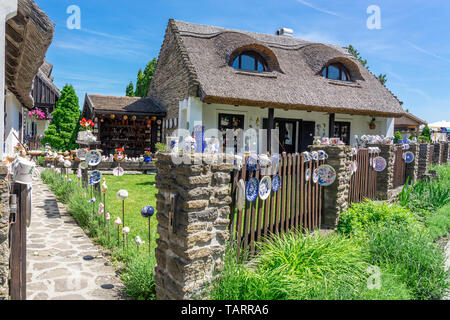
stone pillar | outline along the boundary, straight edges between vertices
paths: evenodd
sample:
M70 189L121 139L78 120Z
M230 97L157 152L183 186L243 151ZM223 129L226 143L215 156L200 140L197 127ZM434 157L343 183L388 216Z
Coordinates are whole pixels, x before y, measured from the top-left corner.
M433 164L438 165L442 164L441 163L441 157L443 150L443 145L440 143L434 143L433 163Z
M4 160L3 148L4 140L4 122L5 116L4 112L5 98L5 62L6 64L5 55L5 27L6 21L16 15L17 11L17 0L2 0L0 3L0 107L0 134L0 161Z
M348 146L342 146L312 146L310 147L312 151L323 150L328 154L327 164L331 166L336 170L337 176L335 183L330 186L323 188L324 195L323 208L323 227L329 229L336 229L339 221L340 215L343 211L347 210L349 206L348 200L350 183L351 179L350 165L352 152L352 148Z
M229 184L231 179L232 164L210 164L211 156L199 154L195 154L191 158L195 164L174 164L170 154L158 154L156 182L158 190L157 199L157 214L159 239L157 239L155 277L157 299L174 299L179 300L195 298L213 278L215 272L220 271L223 266L222 258L226 247L226 242L229 238L229 232L228 227L231 201Z
M447 164L449 162L448 159L450 155L450 143L448 142L446 142L442 145L444 145L443 150L444 155L443 160L443 164Z
M372 147L379 147L381 151L379 156L385 159L387 163L387 166L385 170L377 173L377 194L376 198L379 200L389 200L392 194L393 190L394 169L395 145L386 145L382 144L380 145L369 145Z
M0 163L0 300L4 300L8 299L9 295L8 281L9 277L9 245L8 241L9 225L9 216L10 212L9 201L10 194L9 193L9 183L5 179L8 171L6 166Z
M418 144L410 144L410 148L408 151L412 152L414 155L414 160L412 163L406 164L406 178L407 180L409 176L409 182L411 183L415 183L418 179L419 170L420 152L420 145Z
M419 146L419 152L418 173L418 179L422 179L422 178L426 173L428 169L430 162L430 152L434 145L423 143L422 142Z

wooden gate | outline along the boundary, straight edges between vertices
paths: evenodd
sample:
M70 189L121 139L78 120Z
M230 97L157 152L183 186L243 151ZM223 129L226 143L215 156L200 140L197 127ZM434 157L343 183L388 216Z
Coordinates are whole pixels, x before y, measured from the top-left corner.
M398 145L395 149L394 170L394 178L393 185L394 189L401 186L405 184L406 180L406 164L403 158L403 147Z
M367 199L376 200L377 176L377 172L373 168L373 162L375 158L379 156L379 153L369 153L369 149L365 148L363 149L356 149L358 150L357 154L352 156L352 163L356 163L356 172L353 173L350 183L349 194L349 203L359 203Z
M246 170L246 160L241 170L234 170L232 184L232 196L233 202L231 207L230 238L238 243L237 250L238 258L242 249L247 249L252 253L256 252L255 244L270 234L279 234L294 229L311 231L320 227L322 218L322 208L323 188L318 184L313 182L313 171L326 162L322 160L305 162L303 155L283 153L278 170L281 180L281 188L276 192L272 192L267 200L262 200L258 197L253 203L246 200L243 210L237 210L235 203L238 183L241 178L246 183L253 177L261 179L261 171L250 172ZM309 178L305 177L309 171Z
M12 300L26 300L26 238L27 218L31 212L30 202L28 200L29 192L26 185L19 184L15 184L13 190L13 194L10 201L12 208L10 218L10 231L9 235L10 251L10 280L9 284L10 292L10 296Z

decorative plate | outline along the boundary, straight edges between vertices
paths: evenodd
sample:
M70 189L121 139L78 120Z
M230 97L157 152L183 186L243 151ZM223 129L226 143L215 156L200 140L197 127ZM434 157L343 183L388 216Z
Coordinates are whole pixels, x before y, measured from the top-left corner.
M413 153L409 151L405 153L404 152L403 158L407 164L412 163L414 161L415 157Z
M318 168L314 170L313 175L313 182L316 183L319 181L319 173Z
M247 166L247 171L256 171L257 169L258 159L257 155L251 154L253 155L248 156L247 161L246 168Z
M124 169L120 167L117 167L113 169L113 175L116 176L123 176L124 174Z
M335 182L337 175L335 170L332 166L328 165L321 165L320 167L316 169L318 174L318 183L322 186L327 187L325 186L329 186Z
M96 184L100 182L102 177L102 175L100 171L96 170L95 170L91 172L89 176L89 179L92 179L93 184Z
M239 179L238 186L237 195L236 204L239 211L243 210L245 201L246 193L245 183L243 179L241 179L240 181Z
M374 170L378 172L381 172L385 170L387 165L386 160L384 158L380 157L375 157L373 161Z
M280 155L278 154L273 154L271 157L271 164L273 168L278 168L278 167L280 163Z
M89 166L97 166L101 161L101 153L95 150L91 150L87 152L86 157L86 162L87 162Z
M149 218L153 216L155 212L155 211L154 207L150 206L146 206L141 209L141 216L145 218Z
M269 196L271 192L272 186L272 184L270 176L265 176L261 181L259 185L259 196L261 200L266 200Z
M248 181L246 189L246 199L250 202L252 202L257 198L259 189L259 183L257 179L255 178L253 178Z
M87 149L86 149L82 148L84 149L79 149L76 151L76 155L81 161L85 161L87 153L88 152Z
M88 164L84 161L82 163L81 161L79 165L79 169L80 169L84 170L88 168Z
M301 154L303 154L304 162L308 162L312 160L312 157L310 153L306 151Z
M281 177L277 174L273 177L272 182L272 188L273 192L277 192L281 187Z
M305 172L305 181L309 182L308 181L310 180L311 176L311 169L308 168Z
M318 159L319 161L319 153L316 151L312 151L314 152L311 152L312 159L317 161Z

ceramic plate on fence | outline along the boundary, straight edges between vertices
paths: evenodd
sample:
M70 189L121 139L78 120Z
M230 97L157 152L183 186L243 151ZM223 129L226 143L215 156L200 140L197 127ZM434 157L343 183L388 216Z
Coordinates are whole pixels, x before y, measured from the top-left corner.
M246 192L245 183L243 179L240 179L238 183L237 195L236 204L239 211L243 210L245 201L245 194Z
M381 172L385 170L387 165L386 160L384 158L380 157L376 157L373 162L374 170L378 172Z
M247 171L251 171L250 172L258 170L257 169L258 159L257 155L256 155L253 154L248 156L247 161L246 168L247 166Z
M405 154L404 152L403 158L407 164L412 163L414 161L415 157L413 153L411 152L406 152Z
M273 177L272 182L272 188L273 192L277 192L280 189L281 185L281 177L277 174Z
M305 181L309 182L308 181L310 180L311 176L311 169L308 168L305 172Z
M259 196L261 200L266 200L269 196L271 192L272 186L271 179L269 176L265 176L261 181L259 185Z
M248 181L246 189L246 197L249 202L252 202L257 198L259 190L259 183L257 179L255 178L253 178Z
M89 179L92 179L92 183L95 184L99 183L101 181L102 175L100 171L96 170L95 170L91 172L89 176Z
M337 176L335 170L332 166L328 165L323 165L316 169L318 172L318 183L322 186L329 186L335 182Z
M113 175L116 176L123 176L124 174L124 169L120 167L117 167L113 169Z
M91 150L87 152L86 157L86 162L87 162L89 166L97 166L101 161L101 153L95 150Z
M88 151L85 149L79 149L76 152L77 159L78 157L81 161L85 161L86 156Z
M83 161L84 162L80 162L79 166L79 170L80 169L84 170L88 168L88 164L87 163Z
M319 173L318 168L314 170L313 175L313 182L316 183L319 181Z
M278 168L278 167L280 163L280 155L278 154L273 154L271 157L271 164L273 168Z

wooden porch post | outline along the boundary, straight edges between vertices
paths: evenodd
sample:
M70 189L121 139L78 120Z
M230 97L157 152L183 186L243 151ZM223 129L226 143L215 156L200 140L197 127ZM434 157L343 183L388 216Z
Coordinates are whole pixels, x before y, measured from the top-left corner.
M269 108L268 113L268 150L271 155L272 151L272 139L271 130L274 129L274 110L273 108Z
M333 138L334 137L335 125L335 115L334 113L330 113L329 116L329 138Z

